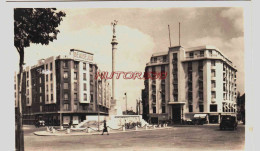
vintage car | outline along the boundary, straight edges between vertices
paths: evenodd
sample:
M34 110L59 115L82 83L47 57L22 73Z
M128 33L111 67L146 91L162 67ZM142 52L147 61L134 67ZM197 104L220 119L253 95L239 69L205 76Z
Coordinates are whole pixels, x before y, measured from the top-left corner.
M193 120L192 118L192 123L195 125L202 125L207 123L207 114L195 114Z
M35 122L35 127L39 127L43 126L44 128L45 124L45 121L43 120L39 120Z
M237 117L233 115L224 115L221 117L220 126L220 130L226 129L230 128L234 130L237 129L237 122L238 124L237 120Z

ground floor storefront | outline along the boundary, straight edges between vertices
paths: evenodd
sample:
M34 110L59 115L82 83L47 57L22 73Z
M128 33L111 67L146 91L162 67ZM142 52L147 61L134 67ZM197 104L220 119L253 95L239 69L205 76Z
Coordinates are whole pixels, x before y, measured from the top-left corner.
M54 113L43 113L29 114L23 115L23 124L28 125L34 125L35 123L36 122L40 120L45 121L45 125L47 126L49 125L54 126L65 125L69 125L69 124L73 125L77 125L87 119L87 118L92 119L92 118L94 119L98 117L99 116L103 117L109 115L106 113L90 113L72 112L58 112Z
M203 119L204 121L204 123L212 123L212 124L216 123L220 123L220 120L223 115L236 115L236 113L234 112L193 112L185 111L184 109L185 103L179 102L175 102L174 104L170 104L169 106L168 113L156 114L149 114L147 115L148 123L153 124L167 123L176 124L182 124L186 123L195 119Z

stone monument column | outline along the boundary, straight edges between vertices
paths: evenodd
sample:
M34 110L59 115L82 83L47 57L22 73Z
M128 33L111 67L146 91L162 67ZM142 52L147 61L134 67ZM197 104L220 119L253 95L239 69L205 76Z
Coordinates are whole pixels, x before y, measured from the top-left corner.
M120 107L116 97L115 94L116 88L115 90L116 76L115 77L114 72L116 72L115 66L116 60L116 54L118 42L117 43L115 28L117 24L118 21L114 20L111 24L113 28L113 36L111 44L112 46L112 73L110 73L114 75L112 79L112 93L111 106L110 113L108 114L117 115L122 115L122 110L121 112Z

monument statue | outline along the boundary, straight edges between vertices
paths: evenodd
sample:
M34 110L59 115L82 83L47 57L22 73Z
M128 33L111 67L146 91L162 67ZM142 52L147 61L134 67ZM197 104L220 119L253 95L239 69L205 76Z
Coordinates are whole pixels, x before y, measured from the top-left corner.
M118 21L117 20L113 20L115 21L111 22L111 24L113 28L113 35L114 37L116 32L115 31L115 26L116 26Z

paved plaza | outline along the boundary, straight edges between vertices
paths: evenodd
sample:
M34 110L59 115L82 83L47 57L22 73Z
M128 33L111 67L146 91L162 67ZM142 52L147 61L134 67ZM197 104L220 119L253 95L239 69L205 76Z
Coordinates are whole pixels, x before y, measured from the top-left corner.
M235 131L230 130L220 131L218 125L204 125L196 126L191 125L187 126L174 126L170 128L166 129L136 131L125 133L112 133L109 135L99 135L101 134L78 136L37 136L32 133L38 131L43 131L47 128L35 128L32 126L24 126L25 140L25 151L67 151L102 150L122 150L126 151L131 150L169 150L174 151L199 150L197 151L206 150L243 150L245 141L244 142L245 134L245 129L244 125L239 125L237 130Z

